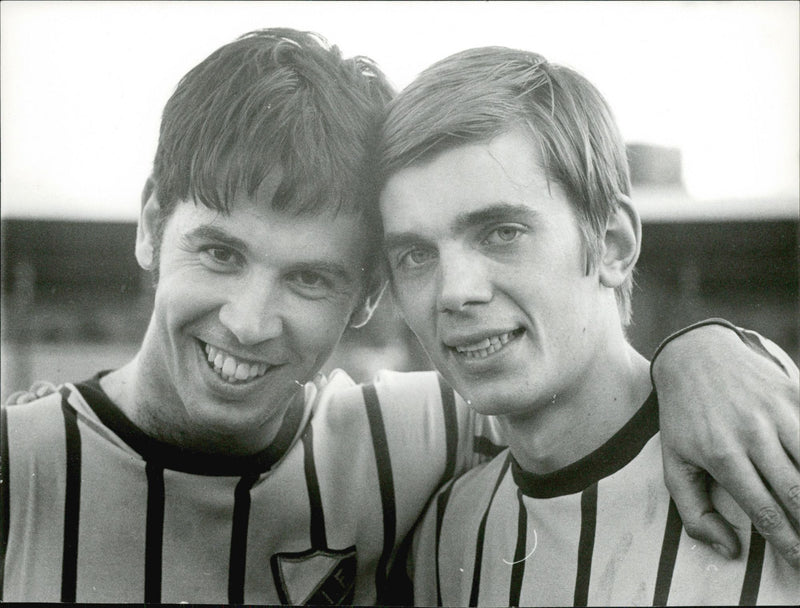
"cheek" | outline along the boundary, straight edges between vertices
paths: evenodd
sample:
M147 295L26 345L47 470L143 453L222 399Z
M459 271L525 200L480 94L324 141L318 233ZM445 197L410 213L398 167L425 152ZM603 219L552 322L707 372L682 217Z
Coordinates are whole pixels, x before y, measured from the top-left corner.
M164 316L173 321L188 321L221 305L219 294L225 292L223 286L215 285L213 281L205 280L198 280L196 276L188 276L182 273L174 273L166 276L162 276L156 289L154 306Z
M346 303L326 303L313 301L295 306L287 319L287 327L297 348L304 358L317 360L321 357L326 358L337 344L349 321L353 307Z
M427 330L432 331L436 323L436 301L437 295L432 281L420 280L399 283L393 285L392 296L403 318L415 334L424 334Z

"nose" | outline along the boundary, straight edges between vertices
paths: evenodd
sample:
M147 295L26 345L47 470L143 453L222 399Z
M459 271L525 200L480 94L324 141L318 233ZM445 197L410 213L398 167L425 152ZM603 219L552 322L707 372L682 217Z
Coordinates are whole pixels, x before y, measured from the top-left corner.
M470 305L486 303L492 299L492 287L490 278L484 261L478 253L468 251L466 247L458 246L451 249L444 249L440 251L439 270L439 285L437 301L437 308L439 312L460 312Z
M280 336L283 331L283 316L280 293L277 282L268 277L255 277L249 276L241 284L236 286L227 297L219 312L220 321L237 339L241 344L252 345Z

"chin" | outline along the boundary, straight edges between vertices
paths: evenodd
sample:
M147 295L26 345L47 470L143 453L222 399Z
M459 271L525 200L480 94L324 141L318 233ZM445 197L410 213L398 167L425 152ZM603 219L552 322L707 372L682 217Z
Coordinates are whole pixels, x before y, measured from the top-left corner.
M461 383L462 390L456 389L457 391L473 410L484 415L503 415L517 413L528 410L532 403L521 394L512 394L504 393L492 386L483 386L477 390L473 387Z

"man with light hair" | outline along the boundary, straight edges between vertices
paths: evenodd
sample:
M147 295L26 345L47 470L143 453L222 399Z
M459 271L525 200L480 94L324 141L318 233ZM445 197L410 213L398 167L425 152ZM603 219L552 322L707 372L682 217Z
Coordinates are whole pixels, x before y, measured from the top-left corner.
M800 599L796 544L793 565L781 559L735 501L715 483L711 486L712 508L734 526L743 555L730 561L688 538L664 480L658 399L652 385L648 361L628 343L632 273L641 248L641 222L633 204L625 148L608 105L594 86L573 70L550 63L535 53L491 46L460 52L431 66L390 103L382 134L380 205L393 292L407 322L443 376L477 413L496 417L509 449L445 486L433 500L419 530L413 555L415 603L423 605L593 605L798 604ZM714 320L781 371L787 383L798 385L798 370L781 349L754 334ZM798 459L797 428L771 456L789 472ZM796 481L777 494L794 523L798 522ZM775 529L769 518L755 519L764 535Z

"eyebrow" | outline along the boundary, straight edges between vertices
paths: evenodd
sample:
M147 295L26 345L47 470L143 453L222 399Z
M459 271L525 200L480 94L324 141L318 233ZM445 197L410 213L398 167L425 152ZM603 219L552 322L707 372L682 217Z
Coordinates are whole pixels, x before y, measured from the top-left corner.
M453 223L453 231L457 233L462 232L472 227L493 223L524 220L533 222L539 214L529 206L521 204L498 203L472 212L459 214Z
M195 228L188 232L184 238L190 240L212 240L240 250L248 250L247 244L242 240L232 236L226 232L218 228L207 225L203 225Z
M539 215L537 211L526 205L506 203L499 203L477 210L458 214L452 223L451 232L456 234L464 232L471 228L488 224L516 221L534 222ZM384 249L388 250L428 240L421 234L412 230L385 234Z

